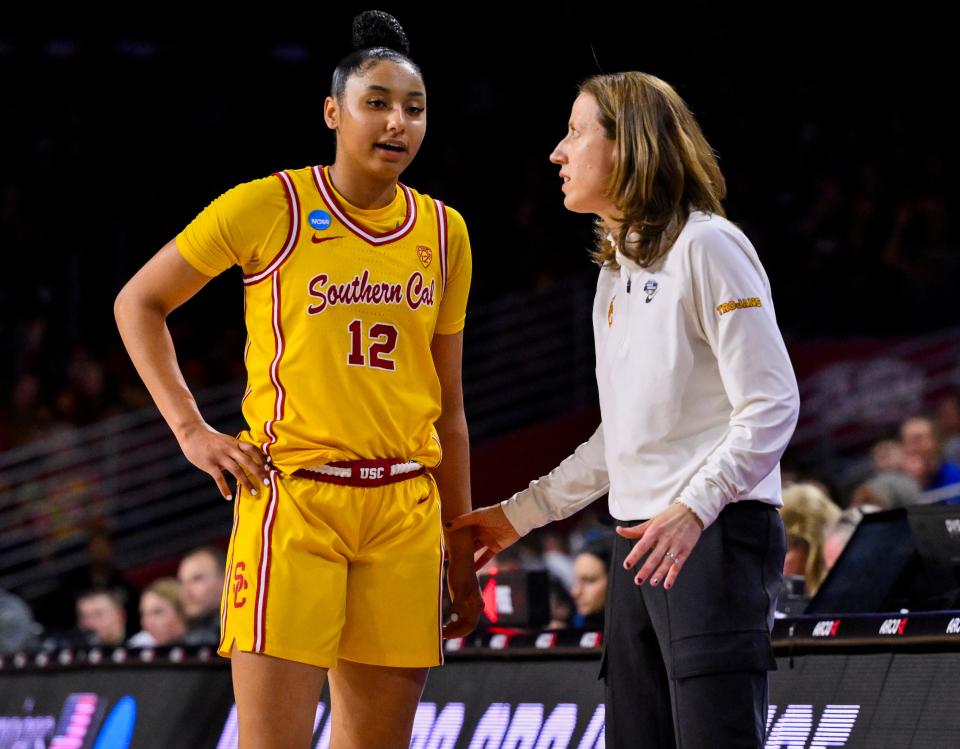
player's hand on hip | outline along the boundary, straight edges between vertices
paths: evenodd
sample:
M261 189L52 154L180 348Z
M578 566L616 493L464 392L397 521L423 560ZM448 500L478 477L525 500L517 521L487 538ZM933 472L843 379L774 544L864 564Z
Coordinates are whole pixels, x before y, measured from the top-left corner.
M203 422L186 429L177 436L184 455L191 463L211 476L214 480L223 498L229 500L233 498L223 472L226 471L234 476L238 484L255 497L258 493L257 487L261 485L269 486L269 469L267 457L256 447L219 432Z
M510 523L500 504L478 509L457 517L445 524L447 531L451 532L466 528L472 528L473 532L475 553L474 568L479 570L496 554L514 543L521 537Z
M616 532L624 538L639 539L624 560L624 569L631 570L647 554L646 560L636 573L635 581L638 586L648 579L650 585L655 586L663 582L665 590L672 587L703 531L697 519L691 510L681 504L673 504L665 510L650 520L633 527L617 527Z
M475 574L470 556L460 560L455 554L451 559L447 571L447 583L451 601L451 610L449 619L442 627L442 639L450 639L465 636L476 628L483 606L483 602L476 573Z

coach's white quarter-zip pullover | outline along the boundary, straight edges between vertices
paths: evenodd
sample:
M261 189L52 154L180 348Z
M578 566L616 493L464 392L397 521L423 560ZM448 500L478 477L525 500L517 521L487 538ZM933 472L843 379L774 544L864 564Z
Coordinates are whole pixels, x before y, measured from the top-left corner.
M501 504L510 522L521 533L570 515L609 491L610 513L619 520L651 519L677 499L689 506L708 527L728 502L750 499L782 507L779 462L795 428L800 406L796 378L775 318L769 281L752 244L738 227L723 217L694 211L667 255L647 270L617 252L618 269L601 269L593 309L597 378L602 422L592 437L551 472Z

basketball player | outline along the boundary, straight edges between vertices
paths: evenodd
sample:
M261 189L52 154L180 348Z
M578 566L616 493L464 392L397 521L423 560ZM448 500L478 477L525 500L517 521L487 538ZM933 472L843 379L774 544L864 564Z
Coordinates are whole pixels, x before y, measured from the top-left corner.
M116 299L116 316L127 350L188 459L213 477L225 499L231 495L221 471L232 473L238 484L221 615L220 653L231 658L242 748L308 747L321 688L329 672L334 747L407 747L428 668L441 663L442 515L448 519L470 509L468 441L460 378L462 335L471 271L470 247L463 218L454 210L397 182L420 148L426 129L426 89L398 22L386 14L369 10L354 20L354 51L338 65L324 109L325 123L337 134L334 164L289 170L234 187L212 203L137 273ZM248 428L234 439L205 424L179 370L164 317L233 264L242 267L245 297L247 389L241 404ZM461 637L475 626L482 606L474 566L470 530L447 534L452 612L442 636Z
M776 508L781 506L779 460L793 432L799 404L795 377L774 316L769 282L749 238L723 215L724 179L713 152L685 103L669 85L654 76L630 72L592 77L582 85L572 110L567 133L550 157L559 167L566 209L598 216L595 257L601 266L593 314L602 425L558 468L501 504L479 510L451 523L451 528L476 527L481 563L531 529L570 515L609 490L610 512L621 521L611 563L607 596L602 674L606 682L606 746L618 749L637 746L699 748L764 746L768 670L776 667L769 639L785 553L784 529Z

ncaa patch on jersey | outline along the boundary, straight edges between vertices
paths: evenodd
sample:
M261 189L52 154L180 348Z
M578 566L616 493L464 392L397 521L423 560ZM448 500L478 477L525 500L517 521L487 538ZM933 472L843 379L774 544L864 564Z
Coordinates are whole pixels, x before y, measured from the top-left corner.
M428 267L432 261L433 252L428 246L417 246L417 254L420 261L424 268Z
M328 212L318 209L310 212L308 216L308 222L313 229L321 231L329 228L331 223L331 216Z

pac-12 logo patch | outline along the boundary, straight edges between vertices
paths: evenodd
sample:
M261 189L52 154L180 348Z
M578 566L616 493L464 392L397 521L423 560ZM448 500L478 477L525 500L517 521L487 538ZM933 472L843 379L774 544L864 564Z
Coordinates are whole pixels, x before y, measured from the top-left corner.
M432 250L426 246L418 246L417 251L418 257L424 268L427 268L430 264L432 260Z
M328 229L331 223L331 217L329 213L323 210L318 209L310 212L308 216L308 221L311 227L316 230L321 231Z
M658 285L657 281L653 279L649 279L644 285L643 290L647 294L645 301L647 303L651 302L654 296L658 290Z

